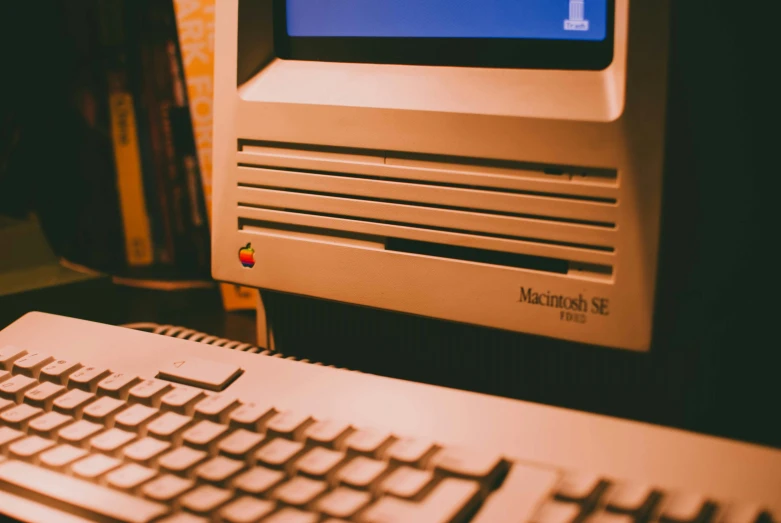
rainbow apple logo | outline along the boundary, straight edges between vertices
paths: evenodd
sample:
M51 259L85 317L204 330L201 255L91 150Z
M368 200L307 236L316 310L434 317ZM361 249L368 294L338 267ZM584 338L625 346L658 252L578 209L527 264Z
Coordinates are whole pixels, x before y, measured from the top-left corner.
M246 268L253 268L255 264L255 257L254 259L255 250L251 247L251 243L248 243L247 245L239 250L239 258L242 265Z

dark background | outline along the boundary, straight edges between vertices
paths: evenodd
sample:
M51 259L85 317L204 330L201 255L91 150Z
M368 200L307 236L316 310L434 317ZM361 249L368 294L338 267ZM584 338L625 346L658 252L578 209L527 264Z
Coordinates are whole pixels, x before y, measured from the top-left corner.
M781 322L777 283L779 207L776 110L777 84L770 81L777 66L776 43L766 27L763 13L727 1L673 0L671 66L663 227L653 349L648 355L574 344L271 293L264 294L280 351L363 371L647 421L781 447L778 326ZM90 203L89 173L74 172L74 155L89 145L82 140L67 109L68 45L45 2L3 2L0 13L3 80L0 84L0 157L11 142L9 120L25 131L16 146L14 176L0 176L0 212L19 215L36 209L54 248L64 248L58 239L77 228ZM222 313L216 289L170 293L120 288L102 280L0 300L0 327L29 310L43 310L115 324L138 321L182 324L215 334L250 341L254 339L252 315ZM104 247L106 257L114 253L108 242Z

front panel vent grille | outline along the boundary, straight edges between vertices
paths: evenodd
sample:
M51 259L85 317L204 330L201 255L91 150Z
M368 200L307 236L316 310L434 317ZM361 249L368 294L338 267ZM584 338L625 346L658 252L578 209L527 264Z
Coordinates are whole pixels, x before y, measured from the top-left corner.
M615 238L618 225L618 174L612 170L473 159L402 154L240 141L237 156L236 181L239 227L281 230L293 229L333 239L346 235L371 237L372 245L392 251L518 268L593 277L611 277L616 257Z

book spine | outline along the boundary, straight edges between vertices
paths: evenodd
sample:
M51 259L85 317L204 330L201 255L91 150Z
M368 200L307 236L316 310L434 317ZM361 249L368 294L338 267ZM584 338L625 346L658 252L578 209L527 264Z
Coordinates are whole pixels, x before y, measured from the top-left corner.
M142 21L145 5L144 1L125 1L129 48L128 59L132 91L134 95L140 148L147 206L155 249L156 265L172 266L174 259L174 247L171 233L164 189L158 186L158 180L151 120L148 105L149 101L146 95L144 82L146 74L143 64L143 48L145 44Z
M132 95L122 89L119 76L113 76L111 83L115 86L109 96L112 126L112 133L120 199L125 237L127 261L130 266L146 266L154 263L154 252L144 190L139 148L137 138L137 129Z
M132 267L147 266L154 264L154 249L144 190L138 135L133 96L130 91L127 78L122 4L119 0L102 0L101 7L104 41L108 58L107 77L109 92L109 104L112 138L120 203L125 241L127 264Z
M163 16L160 7L165 3L158 0L137 0L141 11L141 23L143 38L140 45L143 85L143 96L150 140L154 183L160 208L167 248L171 253L170 260L172 265L178 267L188 263L189 252L185 244L184 210L182 206L182 190L177 178L177 171L169 111L172 103L170 72L167 62Z
M207 216L211 214L212 182L212 168L214 65L215 0L174 0L174 4L182 62L187 89L191 116ZM255 309L258 303L256 290L229 284L220 284L224 308L229 311L246 309L251 310Z
M174 41L170 40L167 45L167 49L172 81L174 106L171 111L171 120L175 137L174 145L185 185L189 215L188 222L191 242L194 252L195 270L202 274L208 275L210 271L210 243L209 230L203 198L201 178L196 155L196 149L187 97L180 60L178 48ZM173 39L177 38L175 27L171 27Z

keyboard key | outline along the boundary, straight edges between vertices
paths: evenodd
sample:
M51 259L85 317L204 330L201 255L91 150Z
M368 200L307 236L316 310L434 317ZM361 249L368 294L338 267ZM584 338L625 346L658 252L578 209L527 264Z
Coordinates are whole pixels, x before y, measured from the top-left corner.
M285 474L281 471L269 469L264 467L254 467L236 477L233 483L234 488L249 495L258 496L264 494L282 482L285 478Z
M306 512L289 507L286 507L263 521L263 523L317 523L319 519L318 515L310 512Z
M84 420L79 420L58 431L58 437L62 442L77 446L82 446L86 444L89 439L96 435L104 429L103 425L94 423Z
M406 466L401 466L393 472L379 484L378 489L379 493L384 494L389 494L397 497L410 499L422 496L425 492L426 488L430 486L434 478L433 472L420 470Z
M351 518L372 501L369 493L351 489L344 487L339 487L322 497L316 504L316 509L324 515L339 518Z
M197 514L208 515L215 511L232 499L232 493L228 490L217 488L209 485L205 485L199 487L185 495L179 500L182 507Z
M223 508L220 512L221 520L227 523L255 523L261 518L268 515L274 511L276 507L276 503L266 500L260 500L245 496L234 501Z
M265 429L265 425L270 418L277 414L276 410L270 407L256 403L252 402L241 404L238 408L229 413L229 422L232 427L243 428L253 431L258 432Z
M218 442L217 448L220 453L233 458L244 459L260 445L264 439L262 435L248 431L244 429L238 429Z
M758 505L751 503L733 503L719 512L718 523L771 523L781 521L777 516L775 520L768 510L764 510Z
M95 399L94 394L80 390L71 390L55 399L53 403L53 409L58 412L75 417L81 416L83 409Z
M61 385L66 385L70 375L82 367L79 363L66 360L57 360L50 363L42 368L39 377L41 381L45 381Z
M108 520L127 523L148 523L166 514L168 510L166 506L134 497L36 466L13 460L0 463L0 490L12 490L17 495L31 499L38 503L50 504L60 509L64 509L95 520Z
M161 456L158 461L159 466L165 471L181 475L188 475L195 467L208 458L208 454L202 451L191 449L187 447L179 447Z
M0 383L0 397L13 401L16 403L21 403L26 392L28 390L36 386L39 383L33 378L21 375L17 375Z
M110 486L117 489L127 491L135 490L143 484L151 480L157 476L157 472L153 469L133 463L123 466L109 473L106 477L106 483Z
M89 445L92 450L111 455L115 455L126 445L136 439L136 434L115 428L106 431L90 440Z
M13 376L10 371L2 370L0 370L0 383L9 379Z
M29 436L29 437L19 440L11 444L8 449L9 458L19 459L25 461L30 461L36 456L42 452L56 446L53 441L36 436Z
M292 466L293 470L297 473L310 477L318 479L325 479L346 459L346 455L341 452L319 447L312 449L295 461Z
M156 379L149 379L141 382L130 389L129 394L129 400L135 402L152 407L159 407L163 396L173 388L170 383Z
M283 438L277 438L262 446L255 454L255 459L261 464L273 468L282 468L300 455L306 450L304 444L299 442L290 441Z
M639 520L634 516L630 514L612 512L602 511L590 515L585 519L589 523L635 523Z
M438 449L432 442L414 438L404 438L395 442L388 447L386 458L395 463L411 466L420 467L425 467L428 461Z
M239 406L238 400L234 397L221 394L215 394L202 400L195 406L194 413L195 417L199 419L211 420L215 422L226 423L230 412Z
M153 480L142 487L142 491L143 495L152 500L168 503L195 487L195 482L191 480L182 478L172 475L165 475Z
M0 369L8 371L12 370L14 361L27 354L27 352L20 348L8 345L0 347Z
M184 358L172 362L160 369L157 378L214 391L221 391L239 376L244 371L233 364L204 360L197 358Z
M659 513L659 521L663 523L688 523L704 521L708 520L714 511L715 506L703 497L698 495L688 494L673 494L665 497L665 499Z
M271 493L271 497L280 501L285 504L298 507L302 507L312 502L327 490L327 484L323 482L303 477L295 477L278 487Z
M0 413L0 422L17 429L26 430L29 422L34 418L43 413L42 409L25 404L21 404Z
M278 413L269 419L266 428L267 436L272 437L284 437L289 439L300 440L304 432L314 421L310 416L301 413L290 411L285 411Z
M97 389L97 383L110 374L109 370L91 366L83 367L70 375L68 382L69 387L74 387L85 391L94 393Z
M138 377L125 373L113 373L108 376L99 382L97 388L97 393L101 395L106 395L114 398L123 399L127 399L129 390L141 381Z
M316 513L307 512L297 509L288 507L281 510L269 517L263 520L263 523L316 523L319 521L319 517Z
M166 412L151 422L147 427L149 435L169 441L176 440L181 433L193 422L192 418L172 412Z
M31 432L44 437L54 437L58 431L74 421L72 417L56 412L48 412L30 421L28 425L28 428Z
M446 448L433 456L430 464L438 474L477 480L486 485L491 485L508 466L503 457L489 450L484 451L455 448Z
M315 423L308 427L304 433L304 437L307 443L311 445L320 445L332 449L341 448L343 442L354 430L349 423L333 420L323 420Z
M0 398L0 412L4 412L3 411L16 406L16 403L10 400L6 399Z
M728 506L722 511L718 520L719 523L757 523L763 515L763 511L760 506L753 504L737 503ZM769 522L771 521L770 516L765 519Z
M123 429L139 433L145 429L149 422L155 418L160 412L158 409L140 404L134 404L116 415L115 420L116 426Z
M372 505L360 515L359 520L364 523L383 523L391 521L438 523L450 523L456 521L461 521L477 507L480 501L480 487L478 483L457 478L444 478L427 496L422 502L413 502L389 496L385 496Z
M186 445L203 450L208 450L215 445L219 438L225 434L228 430L227 426L218 424L207 420L202 420L182 433L182 440Z
M205 482L227 486L226 483L245 468L245 463L220 456L218 456L198 466L195 470L195 477Z
M174 387L172 390L162 396L161 401L161 408L183 414L191 415L194 409L195 404L199 402L205 395L201 390L183 387Z
M13 369L14 373L21 374L33 378L37 378L42 368L55 359L47 354L39 352L32 352L16 360L13 365Z
M388 469L388 463L363 456L357 456L346 464L345 466L338 470L335 477L338 483L361 489L368 489L372 488Z
M24 401L29 404L43 409L48 411L52 409L53 403L56 398L66 392L68 391L61 385L49 382L43 382L25 393Z
M0 452L4 451L10 444L19 439L26 437L26 434L22 432L8 427L4 427L0 426Z
M482 501L479 484L475 482L458 478L446 478L429 493L424 501L425 509L428 514L426 520L435 523L442 523L460 520L477 509Z
M566 474L557 487L555 496L557 500L581 503L594 502L597 497L606 484L599 475L588 473L574 473Z
M390 521L396 522L407 521L426 521L421 518L421 508L415 503L390 496L381 498L362 513L358 519L359 523L386 523Z
M83 413L84 419L108 425L112 423L115 415L126 407L126 403L121 400L109 397L101 397L84 408Z
M127 446L123 451L124 456L128 459L143 464L150 464L156 458L171 447L170 443L155 438L145 437Z
M607 498L606 510L612 512L632 514L639 514L646 507L655 491L648 485L632 483L623 483L615 486L611 489Z
M84 479L94 480L123 464L120 460L99 454L92 454L79 461L75 462L71 467L73 474Z
M582 512L582 507L578 503L568 502L561 502L553 501L544 504L535 514L530 523L574 523L579 520Z
M180 512L176 514L159 521L155 523L210 523L210 520L184 512Z
M69 445L59 445L39 455L40 464L56 470L61 470L72 463L82 458L88 454L86 450Z

